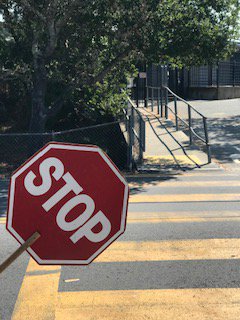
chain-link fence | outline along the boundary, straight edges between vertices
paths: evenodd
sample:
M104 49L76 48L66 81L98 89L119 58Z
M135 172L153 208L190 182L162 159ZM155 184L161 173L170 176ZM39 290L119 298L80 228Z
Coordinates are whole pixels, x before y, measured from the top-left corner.
M125 138L127 142L128 148L128 168L131 170L139 164L141 164L143 159L143 153L145 150L145 122L141 114L137 109L130 98L128 98L127 107L123 110L124 114L123 119L124 126L122 126L122 131L124 132Z
M121 125L119 121L109 123L88 127L59 132L43 133L33 133L1 134L0 137L0 174L9 174L36 152L40 148L50 141L97 145L107 153L120 170L128 169L128 144L121 129Z

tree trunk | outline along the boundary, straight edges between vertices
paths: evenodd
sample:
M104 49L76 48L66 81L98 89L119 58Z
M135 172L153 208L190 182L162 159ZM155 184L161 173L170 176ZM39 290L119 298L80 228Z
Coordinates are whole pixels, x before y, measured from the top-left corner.
M32 101L32 110L29 131L32 132L40 132L38 133L44 132L47 119L47 111L45 105L46 90L47 82L47 78L46 73L47 75L44 59L38 56L34 58L34 71L33 78Z

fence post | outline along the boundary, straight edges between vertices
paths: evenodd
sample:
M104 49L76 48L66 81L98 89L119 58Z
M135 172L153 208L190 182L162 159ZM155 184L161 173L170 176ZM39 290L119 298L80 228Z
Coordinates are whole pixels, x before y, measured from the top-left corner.
M133 129L132 124L133 126L133 122L132 109L130 115L129 113L128 128L129 143L128 148L128 167L131 172L133 168L133 137Z
M208 158L208 163L211 163L211 151L209 143L209 139L208 135L206 117L203 117L203 121L205 136L206 145Z
M160 89L160 97L161 111L161 119L163 116L163 99L162 86Z
M176 130L177 132L179 130L178 123L178 116L177 103L177 99L175 95L174 98L174 102L175 116Z
M154 103L154 99L153 101L154 97L154 90L152 86L151 91L151 110L153 113Z
M233 64L233 87L235 87L236 83L236 62L234 59Z
M168 91L165 87L165 118L168 119Z
M146 88L146 103L145 107L148 108L149 92L149 89L147 85Z
M189 93L189 92L191 84L191 69L192 68L188 69L188 80L187 78L188 82L188 95Z
M188 116L189 132L189 143L191 146L193 141L192 136L192 123L191 112L191 108L189 104L188 107Z
M140 130L139 139L140 137L139 146L139 159L141 163L143 159L143 125L142 121L143 122L141 117L139 117L139 126Z
M159 116L160 113L160 88L158 88L157 91L157 112Z
M212 72L212 65L208 65L208 86L212 86L212 81L213 77Z
M136 103L138 109L139 106L139 73L138 76L136 79Z
M147 105L147 66L145 62L144 67L144 71L146 74L146 78L144 80L144 106L146 109Z
M219 70L220 72L219 67L219 61L216 66L216 76L217 84L217 88L219 88L220 80L220 74Z

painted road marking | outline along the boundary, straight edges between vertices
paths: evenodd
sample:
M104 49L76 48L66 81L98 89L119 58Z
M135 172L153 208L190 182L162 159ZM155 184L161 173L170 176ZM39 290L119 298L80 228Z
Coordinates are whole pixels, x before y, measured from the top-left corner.
M131 290L76 292L63 292L59 293L55 319L60 320L72 319L77 320L123 320L133 320L145 319L154 320L158 319L169 320L185 320L189 319L194 320L234 320L239 319L240 305L240 289L177 289L173 290Z
M6 222L6 217L0 217L0 224L5 224Z
M146 161L149 165L149 163L154 164L158 164L162 166L169 165L171 162L175 164L175 162L173 156L169 155L165 155L167 156L148 156L144 157L144 161ZM193 162L200 164L198 165L205 164L206 162L206 160L203 161L198 158L198 157L194 155L190 155L189 157L185 155L174 155L174 156L181 166L182 165L193 165Z
M13 320L54 319L104 319L102 311L107 313L105 319L144 319L147 315L149 319L158 319L161 312L165 319L188 319L190 314L192 319L209 319L210 308L215 316L210 319L224 319L219 317L228 311L228 319L236 320L236 314L240 312L240 300L239 289L223 289L161 290L109 291L85 292L58 292L58 285L60 277L61 268L57 266L39 266L31 258L18 296L12 318ZM240 239L209 239L205 240L141 242L116 242L95 261L97 262L138 261L172 260L223 259L235 259L240 257Z
M57 266L39 266L31 258L18 296L12 318L13 320L52 319L109 319L144 319L144 315L148 315L148 319L157 319L161 313L166 316L162 319L179 319L187 319L191 311L199 319L209 319L211 308L215 317L210 319L224 319L219 316L228 311L228 319L236 320L236 313L240 311L240 289L229 289L157 290L112 291L82 292L58 292L58 285L60 277L61 268ZM116 242L95 261L97 262L136 261L175 260L222 259L234 259L239 258L240 239L209 239L207 240L140 242ZM102 317L102 310L107 310L106 317ZM206 318L202 317L205 313Z
M217 181L182 181L176 180L178 181L161 181L156 183L156 181L147 183L139 184L139 182L130 182L129 185L130 188L138 187L141 188L151 188L160 187L164 188L166 187L170 188L183 187L200 187L204 188L213 186L214 187L233 187L240 186L240 181L235 180L229 181L222 181L221 184Z
M217 202L226 201L240 201L240 195L239 193L233 194L234 193L230 194L176 194L168 195L170 194L162 195L148 195L140 194L130 195L130 203L138 203L163 202L195 202L217 201L219 201Z
M55 315L55 309L58 289L58 285L60 276L61 268L60 266L41 266L36 263L33 259L30 259L27 269L18 297L13 313L12 320L37 320L54 319Z
M177 217L175 212L171 214L175 215L173 217L169 217L169 215L166 216L165 214L161 213L149 213L143 212L139 213L133 212L129 212L128 215L127 219L127 223L134 223L138 224L147 223L174 223L193 222L226 221L240 221L240 217L239 213L229 212L226 214L219 212L216 213L216 216L212 216L215 214L211 212L211 216L203 215L201 212L201 216L198 217L198 216L195 212L193 216L189 211L190 216L189 217L187 216L179 217L180 213ZM6 218L2 219L0 219L0 224L6 224ZM185 212L183 212L184 215L188 214Z
M227 219L225 220L239 218L240 216L240 211L235 210L237 211L182 211L164 212L166 211L158 212L149 212L145 211L141 212L128 212L128 222L132 222L133 221L137 223L138 220L140 224L143 220L146 220L146 222L150 222L152 220L173 220L175 221L180 220L199 219L210 219L208 218L217 219Z
M182 223L205 222L213 222L232 221L240 221L240 216L238 217L227 217L229 218L221 217L205 217L196 218L192 217L188 218L157 218L147 219L149 218L143 219L136 219L128 218L127 222L133 224L133 223L137 224L148 223Z
M240 239L203 239L201 240L188 240L166 241L153 241L147 242L133 241L115 242L94 261L96 262L119 262L142 261L156 261L189 260L228 259L240 259Z

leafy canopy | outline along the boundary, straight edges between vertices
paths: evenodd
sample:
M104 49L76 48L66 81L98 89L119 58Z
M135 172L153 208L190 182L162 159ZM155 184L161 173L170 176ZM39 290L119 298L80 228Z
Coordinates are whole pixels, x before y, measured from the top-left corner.
M152 0L96 0L92 1L80 0L1 0L0 11L3 16L0 32L0 80L10 86L11 96L16 90L19 104L19 96L23 102L28 101L26 117L31 118L30 109L37 109L34 103L37 94L42 97L44 107L41 111L47 121L45 126L72 126L75 120L76 124L97 121L105 115L116 114L119 110L119 87L124 86L128 77L136 72L135 64L140 61L170 63L181 66L211 62L224 58L233 51L232 41L237 37L237 25L239 10L239 0L164 0L160 1Z

